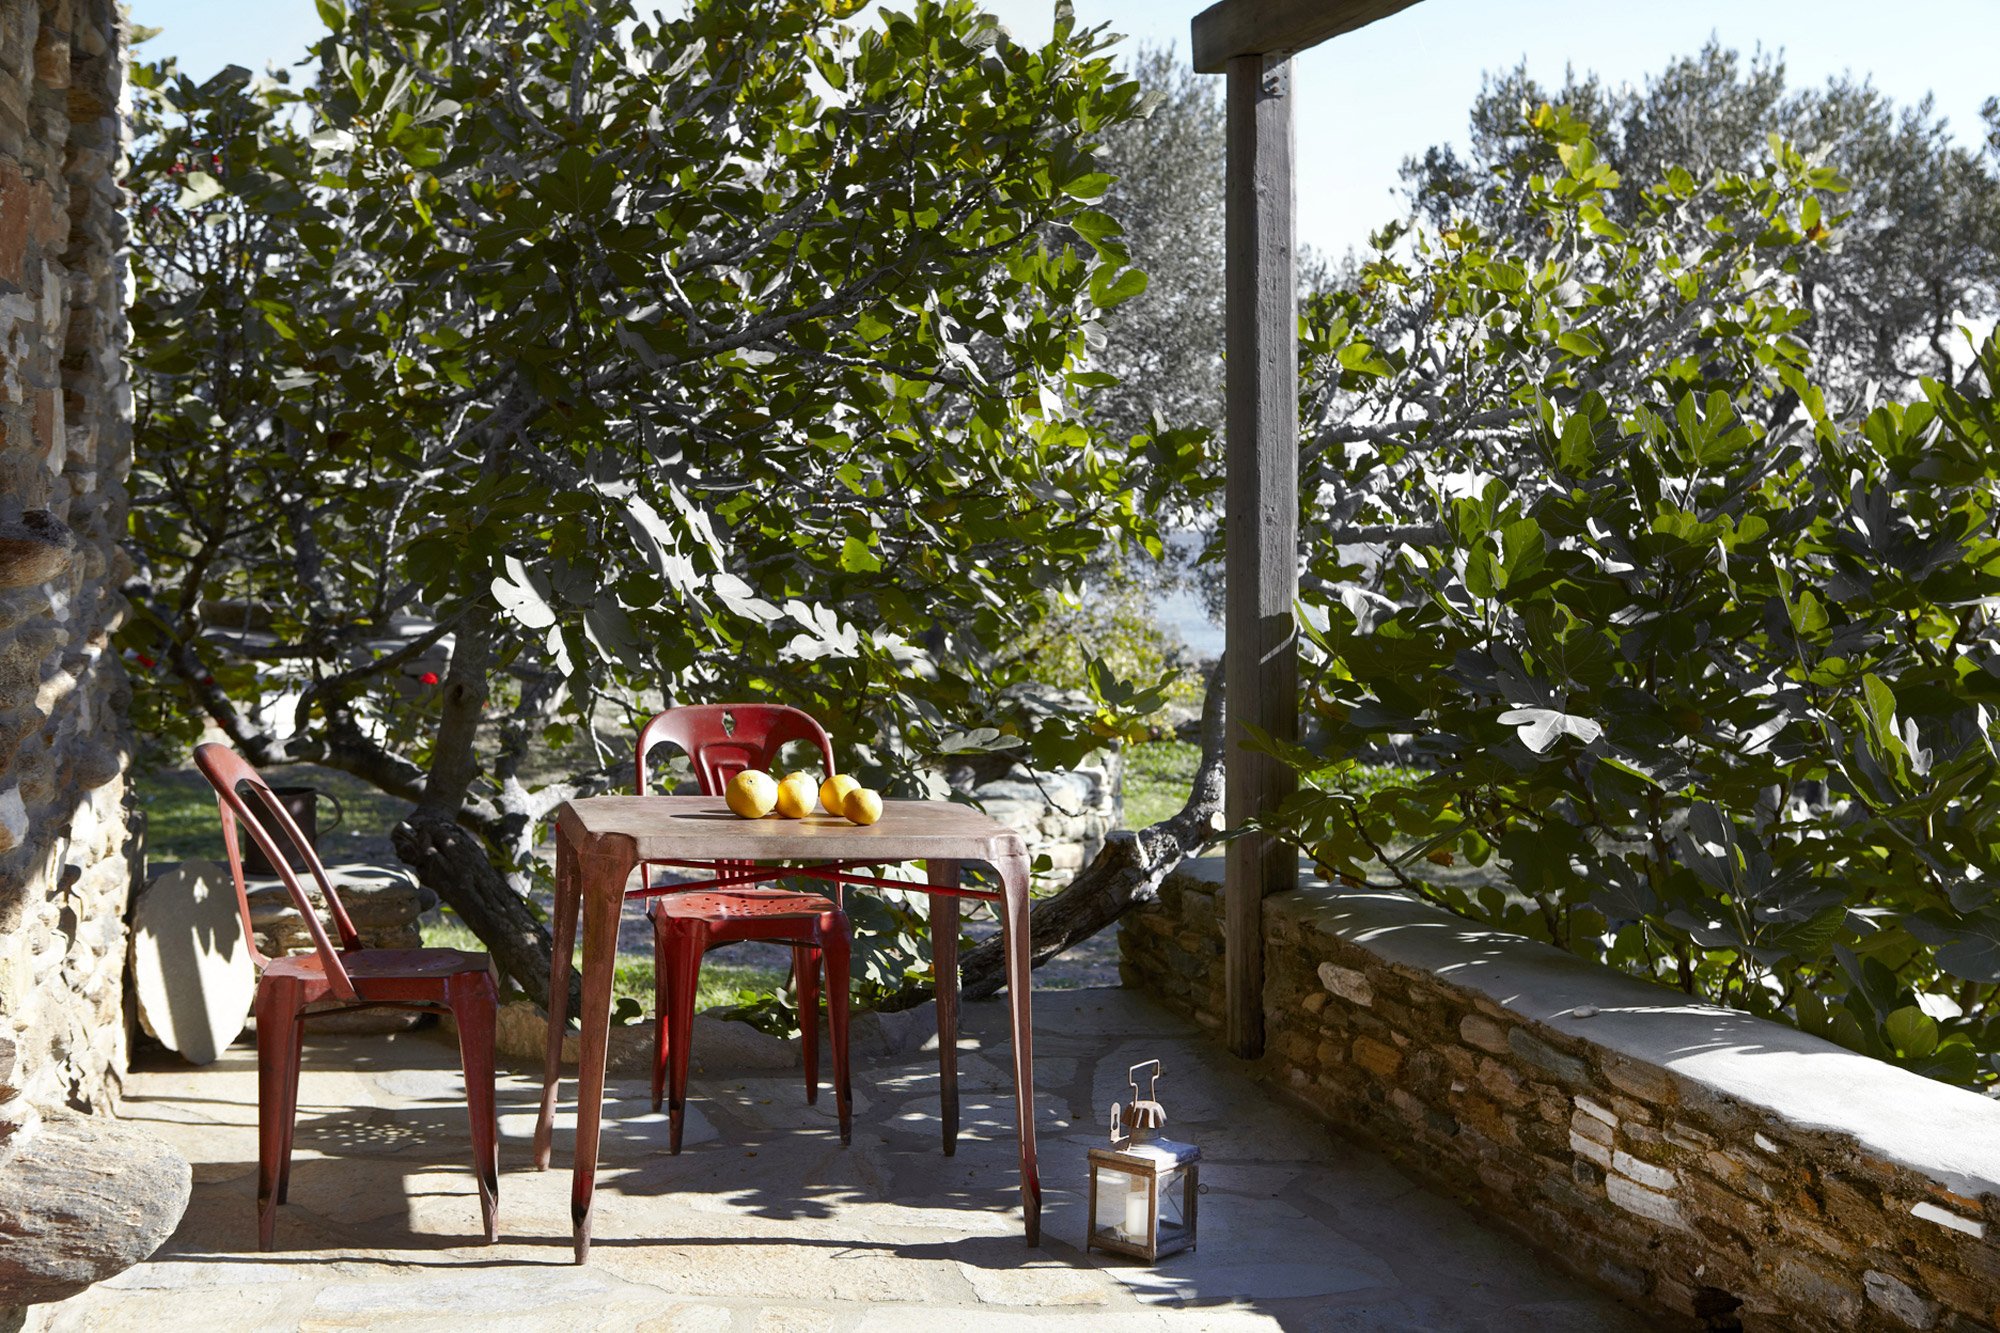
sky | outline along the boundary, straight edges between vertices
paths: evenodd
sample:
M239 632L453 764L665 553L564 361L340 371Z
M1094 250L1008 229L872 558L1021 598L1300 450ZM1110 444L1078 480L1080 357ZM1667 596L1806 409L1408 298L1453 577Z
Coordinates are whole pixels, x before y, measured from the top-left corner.
M1299 237L1333 256L1365 244L1369 232L1400 213L1397 172L1403 158L1434 144L1465 141L1465 117L1484 72L1510 68L1523 60L1543 83L1560 83L1566 65L1595 72L1610 83L1639 83L1673 57L1696 52L1711 34L1745 53L1758 46L1784 52L1792 88L1819 83L1842 72L1865 76L1901 104L1930 93L1962 143L1977 142L1981 101L2000 92L2000 0L1817 0L1678 0L1664 5L1598 0L1424 0L1410 9L1303 54L1295 60ZM179 57L184 72L201 79L232 62L260 71L268 62L291 63L321 31L313 0L130 0L135 23L164 29L143 52ZM1202 5L1174 0L1074 0L1079 21L1186 52L1190 20ZM1046 40L1052 20L1052 0L984 0L1021 41Z

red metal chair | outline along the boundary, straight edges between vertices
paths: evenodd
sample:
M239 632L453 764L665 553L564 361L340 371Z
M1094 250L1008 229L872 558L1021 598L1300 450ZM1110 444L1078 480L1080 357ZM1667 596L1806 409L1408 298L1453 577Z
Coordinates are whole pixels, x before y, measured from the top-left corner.
M378 1006L451 1013L458 1027L477 1177L487 1242L497 1241L497 1123L494 1084L494 1044L497 998L486 955L447 949L378 950L364 948L321 863L289 813L254 768L226 745L210 743L195 748L195 764L217 792L224 841L252 958L260 973L256 1004L259 1092L258 1228L260 1249L273 1249L277 1206L286 1199L296 1116L304 1020L317 1015ZM237 829L239 822L278 873L312 935L313 953L267 958L256 951ZM266 820L267 815L316 880L340 940L337 950ZM245 793L255 794L266 814L253 810Z
M773 940L793 946L808 1103L816 1102L818 1091L818 1014L820 973L824 966L837 1110L842 1144L850 1142L852 1097L848 1055L849 925L837 897L753 886L789 873L781 868L763 869L748 861L670 863L674 869L705 871L715 878L676 893L671 881L653 885L650 866L640 867L655 931L657 1036L653 1076L653 1108L659 1110L665 1093L670 1119L670 1152L681 1151L692 1026L702 956L713 945L747 939ZM769 770L786 744L797 741L816 745L828 776L835 772L832 744L824 729L807 713L777 704L687 706L670 709L652 718L641 731L636 752L635 793L647 794L647 755L663 742L688 754L702 793L719 796L736 774L751 768Z

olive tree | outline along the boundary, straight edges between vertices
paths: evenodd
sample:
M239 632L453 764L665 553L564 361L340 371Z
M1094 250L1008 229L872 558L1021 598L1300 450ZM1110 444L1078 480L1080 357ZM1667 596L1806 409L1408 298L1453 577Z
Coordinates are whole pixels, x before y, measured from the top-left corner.
M1812 317L1798 335L1813 347L1821 381L1845 400L1858 400L1873 384L1893 394L1915 393L1923 375L1954 382L1973 370L1974 359L1955 331L1963 321L1981 321L2000 311L2000 145L1989 134L2000 122L2000 101L1986 106L1987 140L1956 141L1928 98L1901 107L1863 79L1844 74L1819 87L1791 88L1782 57L1759 51L1746 58L1712 41L1695 55L1677 59L1636 87L1609 87L1594 75L1570 73L1559 88L1542 86L1523 65L1487 78L1469 114L1469 154L1438 146L1405 161L1404 176L1415 212L1435 229L1463 216L1532 247L1541 232L1527 181L1552 165L1550 142L1525 128L1521 109L1550 101L1592 126L1592 142L1606 165L1622 174L1621 207L1676 166L1699 177L1757 170L1774 132L1851 183L1843 202L1853 223L1799 261L1799 303Z

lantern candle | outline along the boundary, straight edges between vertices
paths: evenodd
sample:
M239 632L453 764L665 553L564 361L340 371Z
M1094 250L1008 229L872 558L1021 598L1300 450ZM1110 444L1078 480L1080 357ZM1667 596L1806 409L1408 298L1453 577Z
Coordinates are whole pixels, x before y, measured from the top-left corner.
M1125 1199L1123 1231L1126 1237L1137 1243L1143 1243L1150 1226L1150 1207L1149 1194L1142 1179L1138 1177L1133 1177Z

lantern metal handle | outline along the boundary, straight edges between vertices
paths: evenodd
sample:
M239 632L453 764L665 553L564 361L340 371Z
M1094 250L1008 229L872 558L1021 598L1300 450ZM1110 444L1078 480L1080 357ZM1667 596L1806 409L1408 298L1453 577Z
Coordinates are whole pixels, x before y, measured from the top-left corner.
M1137 1084L1137 1075L1139 1071L1150 1066L1152 1070L1147 1096L1144 1100L1157 1101L1157 1082L1163 1071L1161 1060L1153 1059L1131 1066L1128 1072L1128 1084L1135 1102L1140 1100Z

